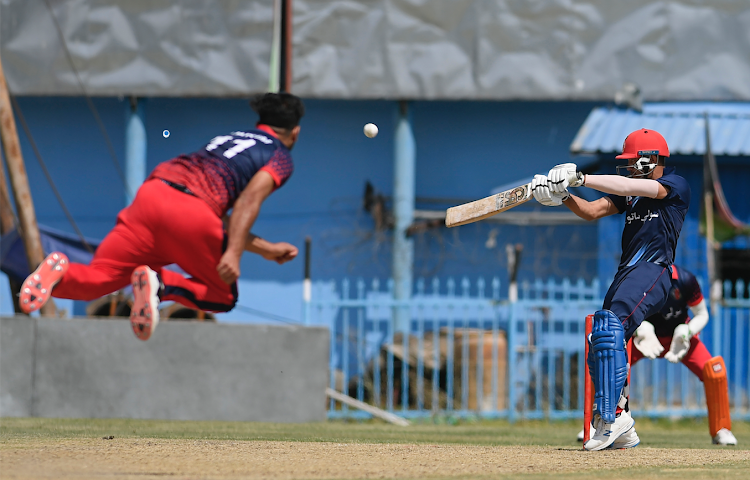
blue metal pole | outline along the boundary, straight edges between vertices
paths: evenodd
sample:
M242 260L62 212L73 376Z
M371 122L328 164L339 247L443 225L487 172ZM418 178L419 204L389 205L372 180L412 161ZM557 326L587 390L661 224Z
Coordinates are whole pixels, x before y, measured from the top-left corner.
M404 301L411 297L412 287L414 246L413 240L407 237L407 230L413 222L414 216L415 184L416 147L407 102L401 101L399 105L399 115L396 126L395 134L393 208L395 221L392 262L392 274L394 282L394 299ZM405 307L395 307L395 330L405 332L409 330L410 311Z
M140 186L145 180L147 173L146 155L147 143L145 123L144 100L132 97L127 107L126 130L125 161L125 170L126 184L125 199L126 205L130 205L134 198L135 194Z

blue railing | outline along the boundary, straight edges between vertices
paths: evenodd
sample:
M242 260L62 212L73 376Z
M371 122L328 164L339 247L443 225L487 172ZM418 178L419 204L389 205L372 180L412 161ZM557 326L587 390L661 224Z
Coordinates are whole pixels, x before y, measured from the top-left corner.
M430 416L437 413L492 418L581 418L583 401L583 356L585 316L601 308L599 282L541 281L519 285L518 300L509 303L498 279L470 281L464 278L459 281L417 280L413 297L406 301L393 300L391 282L343 281L338 285L327 284L327 294L317 285L310 308L313 323L331 326L330 388L406 417ZM722 354L727 365L733 419L750 419L750 355L750 300L745 283L725 284L725 299L717 319L713 317L701 337L713 355ZM666 361L641 361L633 367L631 400L636 416L705 416L705 398L701 382L684 367ZM329 417L365 417L369 414L330 402ZM410 318L408 325L393 325L392 318Z

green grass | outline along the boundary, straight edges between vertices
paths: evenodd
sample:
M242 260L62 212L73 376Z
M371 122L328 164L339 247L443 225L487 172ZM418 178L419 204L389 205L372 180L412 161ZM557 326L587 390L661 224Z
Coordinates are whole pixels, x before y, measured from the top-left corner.
M15 445L33 445L35 440L76 439L97 439L111 436L122 439L178 439L201 440L324 442L351 443L449 444L494 446L511 445L549 446L566 450L580 449L582 445L574 439L581 426L581 421L548 422L544 421L528 421L511 424L506 421L463 420L442 417L434 419L417 421L410 427L398 427L377 421L331 421L319 423L299 424L199 421L167 421L116 419L78 419L0 418L0 444L11 448ZM653 479L700 480L741 479L750 478L750 462L726 460L690 467L665 464L657 467L616 468L605 471L590 470L561 474L525 472L492 477L485 475L465 476L458 474L448 479L487 480L494 478L519 478L525 480L550 480L554 479L599 480L604 476L609 480ZM711 445L706 420L656 421L637 419L637 429L644 447L711 449L725 448ZM750 444L750 422L734 422L733 429L742 450L746 450ZM428 477L433 480L441 477Z
M291 441L314 442L405 443L491 445L549 445L563 447L580 446L575 437L581 426L581 422L566 421L562 422L528 421L511 424L506 421L470 420L448 421L444 419L416 421L409 427L399 427L376 421L331 421L319 423L300 424L200 421L168 421L117 419L57 419L35 418L1 418L0 423L0 442L16 438L88 438L114 435L119 438L141 438ZM643 446L666 448L719 448L711 445L706 420L656 421L637 419L636 426ZM750 423L734 422L733 430L741 447L750 444Z

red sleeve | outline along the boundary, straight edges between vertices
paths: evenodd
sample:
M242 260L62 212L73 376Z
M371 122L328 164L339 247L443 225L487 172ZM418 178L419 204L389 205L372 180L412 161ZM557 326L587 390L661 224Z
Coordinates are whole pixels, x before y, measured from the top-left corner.
M288 153L278 149L275 154L271 158L268 163L261 168L261 170L268 172L273 178L277 188L281 187L289 178L293 172L293 165L291 156Z

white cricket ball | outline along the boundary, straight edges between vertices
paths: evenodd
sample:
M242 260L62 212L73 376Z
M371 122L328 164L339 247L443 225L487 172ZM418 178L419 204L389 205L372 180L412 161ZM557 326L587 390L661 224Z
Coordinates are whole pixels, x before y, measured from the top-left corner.
M369 123L364 126L364 134L369 138L374 138L378 133L378 128L375 124L371 123Z

